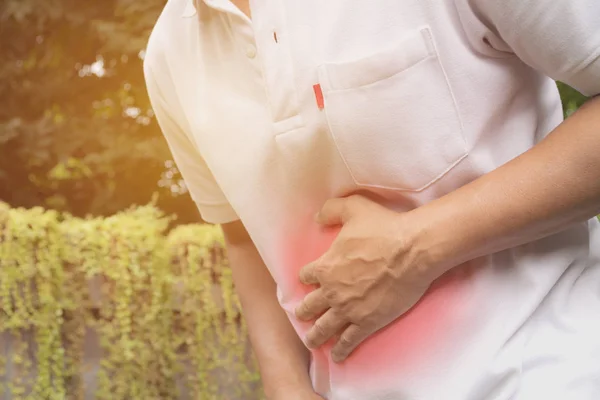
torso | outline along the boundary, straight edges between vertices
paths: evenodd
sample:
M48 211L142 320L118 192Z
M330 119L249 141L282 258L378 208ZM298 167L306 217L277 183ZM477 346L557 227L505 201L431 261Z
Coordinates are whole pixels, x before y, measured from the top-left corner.
M471 47L449 0L363 2L359 1L268 1L252 3L252 22L243 2L235 2L239 10L224 1L213 0L209 21L199 22L197 16L180 17L187 0L171 0L157 28L173 36L161 67L174 80L168 96L182 106L178 117L248 230L277 283L279 300L300 335L308 327L293 318L293 308L308 290L298 283L297 270L324 252L334 235L320 231L311 218L327 198L361 192L398 211L408 210L450 192L526 151L555 127L563 117L555 83L511 57L485 57ZM332 364L325 349L313 352L311 375L316 389L330 400L437 399L538 399L545 388L527 383L556 371L569 378L569 332L600 332L586 315L585 308L600 306L591 284L600 282L597 250L590 247L590 232L598 236L597 222L591 222L541 241L471 262L440 281L416 309L367 341L344 365ZM596 282L577 280L592 265ZM543 352L551 348L560 364L546 363ZM577 336L579 340L594 346L590 334ZM544 345L541 332L554 340ZM578 284L578 296L570 296Z

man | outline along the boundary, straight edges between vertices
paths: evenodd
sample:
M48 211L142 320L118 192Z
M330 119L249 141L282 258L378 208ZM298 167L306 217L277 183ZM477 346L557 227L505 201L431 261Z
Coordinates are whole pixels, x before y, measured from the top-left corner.
M594 217L600 210L600 99L592 99L564 123L554 79L564 81L589 96L600 94L600 3L596 0L552 0L290 1L169 0L149 40L145 64L148 88L155 113L193 198L205 221L222 225L235 281L269 400L324 399L339 400L440 399L592 400L600 398L600 230Z

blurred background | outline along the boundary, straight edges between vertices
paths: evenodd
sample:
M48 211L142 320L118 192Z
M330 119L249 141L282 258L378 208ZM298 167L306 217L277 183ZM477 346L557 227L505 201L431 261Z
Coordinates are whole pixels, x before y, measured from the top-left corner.
M78 216L91 215L110 215L133 204L147 204L156 193L158 206L170 214L176 214L178 223L199 222L199 216L173 163L150 109L142 74L142 63L147 37L166 0L0 0L0 200L15 206L28 207L39 206L68 212Z

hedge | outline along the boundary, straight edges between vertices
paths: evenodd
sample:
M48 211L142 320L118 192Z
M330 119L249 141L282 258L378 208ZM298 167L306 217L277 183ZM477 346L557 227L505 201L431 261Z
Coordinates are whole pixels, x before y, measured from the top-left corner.
M185 225L167 232L171 220L152 205L134 208L110 217L82 219L43 209L13 209L0 202L0 397L16 399L185 399L262 399L258 372L250 349L223 249L223 242L218 227L206 225ZM97 361L90 353L94 346L98 348Z

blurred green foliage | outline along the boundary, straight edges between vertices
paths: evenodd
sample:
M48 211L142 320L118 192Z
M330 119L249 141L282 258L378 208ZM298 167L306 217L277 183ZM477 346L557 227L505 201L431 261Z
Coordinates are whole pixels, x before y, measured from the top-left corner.
M246 400L263 398L257 366L251 352L246 329L225 256L221 230L214 225L198 224L182 225L166 233L171 220L152 205L129 209L112 216L81 219L38 207L31 209L16 209L0 202L0 339L11 343L0 345L0 398L50 400L104 399L108 400L213 399ZM95 332L96 341L90 341L90 332Z
M562 82L557 83L563 104L564 116L567 117L571 115L575 111L587 100L587 97Z

